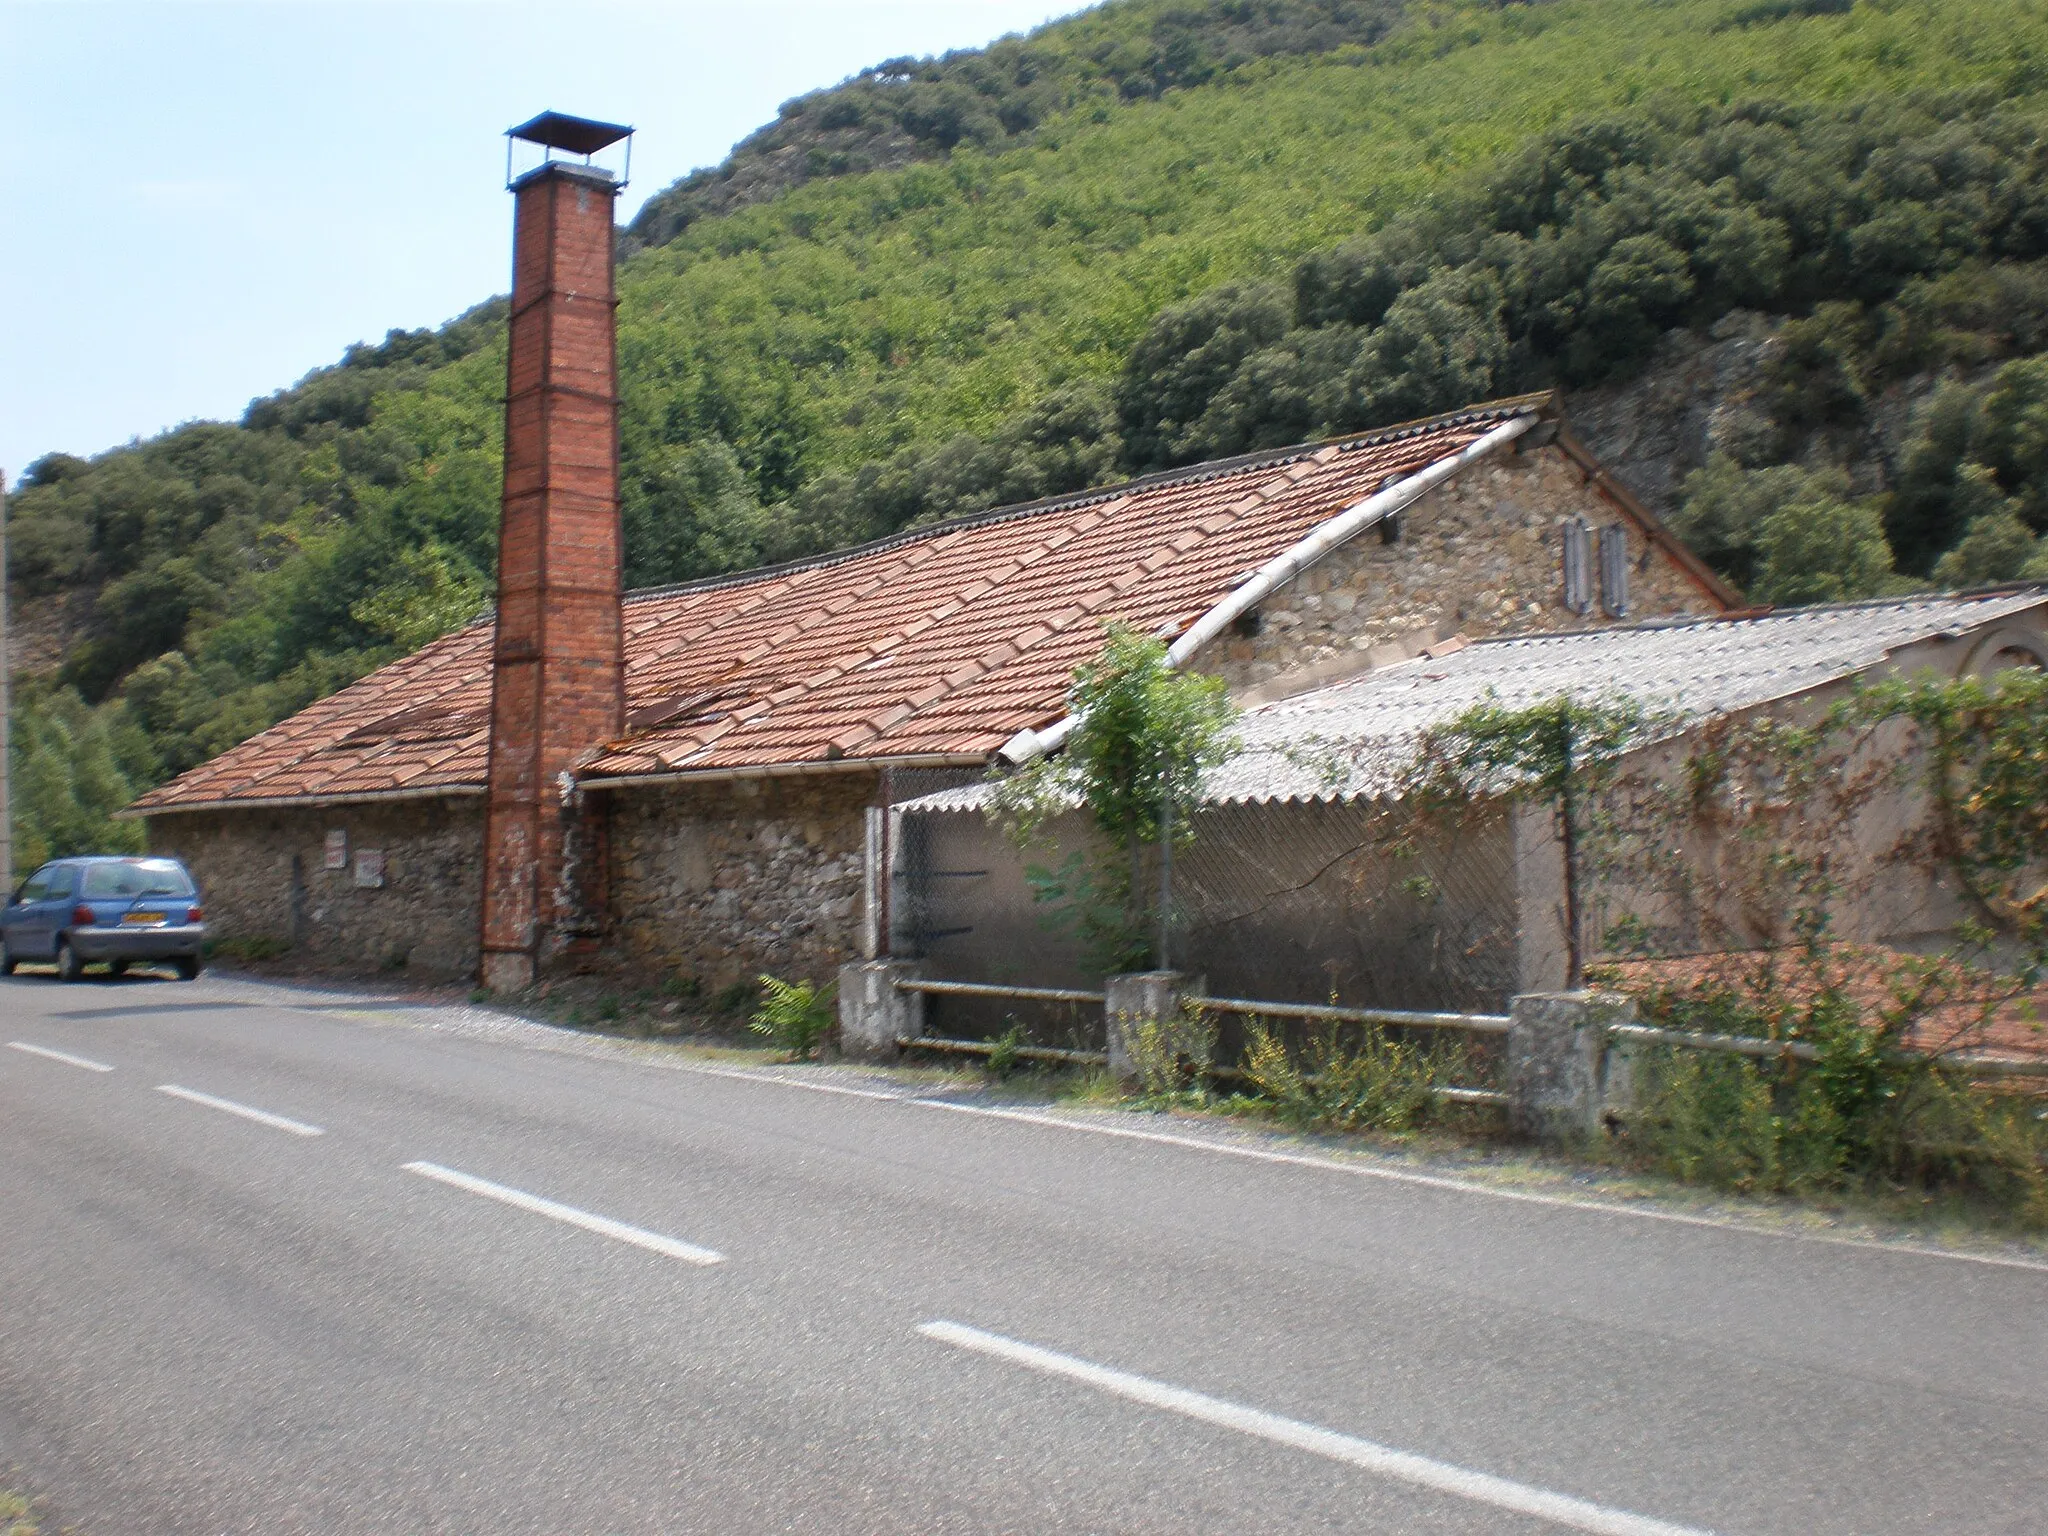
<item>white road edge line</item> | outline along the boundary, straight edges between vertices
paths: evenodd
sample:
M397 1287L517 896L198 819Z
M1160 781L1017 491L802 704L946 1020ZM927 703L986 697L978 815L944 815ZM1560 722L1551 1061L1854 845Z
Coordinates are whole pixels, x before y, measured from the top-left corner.
M312 1137L326 1134L322 1128L174 1084L164 1084L156 1086L156 1091L185 1101L237 1116L272 1128L303 1137Z
M707 1266L724 1262L721 1253L468 1174L430 1162L416 1161L402 1165L405 1170L465 1191L691 1264Z
M8 1046L13 1049L85 1070L104 1073L114 1072L113 1066L53 1049L19 1041L9 1041Z
M679 1070L695 1075L752 1082L765 1082L806 1091L866 1099L896 1102L917 1102L912 1094L896 1091L867 1089L832 1083L804 1082L755 1070L723 1068L691 1064L683 1066ZM537 1049L547 1049L551 1047L533 1047Z
M1072 1357L961 1324L940 1320L920 1324L918 1332L939 1342L1083 1384L1112 1395L1330 1459L1379 1475L1600 1536L1709 1536L1698 1528L1677 1525L1435 1460Z
M765 1084L803 1091L885 1101L1114 1138L1125 1139L1562 1210L1662 1222L1773 1241L1792 1241L1861 1250L1896 1257L1913 1257L2048 1274L2048 1262L1819 1233L1775 1230L1730 1219L1694 1215L1602 1200L1548 1195L1505 1189L1462 1179L1343 1161L1331 1157L1277 1152L1196 1137L1094 1124L1046 1114L965 1104L924 1097L917 1093L855 1088L839 1084L809 1083L755 1070L663 1061L649 1062L642 1056L640 1062L688 1074Z
M1726 1220L1615 1203L1500 1189L1460 1179L1342 1161L1333 1158L1281 1152L1188 1136L1095 1124L1035 1112L994 1108L905 1095L901 1103L1088 1134L1179 1147L1247 1159L1559 1209L1664 1222L1772 1240L1791 1240L1858 1249L1889 1255L1927 1258L2048 1273L2048 1263L2020 1258L1962 1252L1819 1233L1774 1230Z

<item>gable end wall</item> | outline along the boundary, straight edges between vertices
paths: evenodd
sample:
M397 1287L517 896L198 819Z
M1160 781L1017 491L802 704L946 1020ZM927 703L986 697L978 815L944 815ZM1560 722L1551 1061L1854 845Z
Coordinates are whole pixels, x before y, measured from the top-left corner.
M1359 670L1408 658L1434 640L1527 632L1574 630L1723 611L1722 605L1588 483L1582 469L1552 445L1526 453L1502 452L1481 461L1400 513L1398 541L1384 544L1377 527L1368 528L1312 566L1259 607L1260 633L1247 637L1228 631L1201 654L1196 666L1242 689L1307 669ZM1610 616L1599 605L1596 565L1593 607L1583 616L1564 607L1559 522L1581 516L1593 530L1621 524L1629 540L1629 605L1625 617Z

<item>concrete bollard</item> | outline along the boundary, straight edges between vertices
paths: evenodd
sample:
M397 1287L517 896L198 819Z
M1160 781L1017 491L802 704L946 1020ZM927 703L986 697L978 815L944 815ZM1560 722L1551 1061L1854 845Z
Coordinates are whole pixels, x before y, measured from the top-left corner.
M838 1004L841 1052L850 1060L870 1062L893 1062L900 1056L899 1038L916 1038L924 1033L924 994L901 990L896 983L919 974L914 964L900 961L864 961L842 965L839 974Z
M1548 1141L1582 1141L1599 1133L1610 1101L1610 1088L1626 1091L1626 1070L1609 1083L1608 1025L1634 1021L1634 1000L1618 994L1577 992L1526 994L1512 998L1506 1050L1511 1122L1520 1133Z
M1183 1029L1185 999L1201 996L1205 989L1205 978L1175 971L1156 971L1108 976L1105 985L1106 1046L1109 1073L1121 1082L1134 1082L1142 1076L1141 1065L1147 1055L1142 1038L1148 1031L1156 1042L1164 1032L1168 1047Z

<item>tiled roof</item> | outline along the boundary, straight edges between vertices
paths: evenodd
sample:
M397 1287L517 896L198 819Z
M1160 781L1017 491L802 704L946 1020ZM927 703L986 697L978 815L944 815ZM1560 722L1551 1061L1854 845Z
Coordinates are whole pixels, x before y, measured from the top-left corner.
M1550 407L1541 395L1505 401L1344 440L1194 467L1114 487L918 529L858 549L769 569L628 596L625 606L628 736L597 753L585 773L600 778L706 771L787 771L860 759L985 758L1017 731L1059 718L1074 668L1098 649L1102 622L1113 617L1162 635L1181 631L1256 569L1328 518L1399 477L1455 453L1503 421ZM390 665L137 800L142 812L227 803L480 791L485 778L491 627L482 621Z
M1967 596L1935 596L1633 627L1483 640L1248 709L1238 722L1239 750L1207 778L1203 791L1211 803L1338 799L1374 795L1390 788L1422 732L1483 701L1518 709L1566 695L1588 701L1626 696L1679 721L1704 719L1780 700L1879 665L1902 646L1948 634L1963 634L2048 605L2048 590L2034 589ZM987 786L976 784L909 802L920 810L975 810L987 802Z

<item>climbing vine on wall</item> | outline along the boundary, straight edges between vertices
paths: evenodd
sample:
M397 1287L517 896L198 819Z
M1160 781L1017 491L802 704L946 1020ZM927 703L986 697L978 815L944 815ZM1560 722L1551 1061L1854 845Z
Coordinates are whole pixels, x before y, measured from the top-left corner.
M1099 839L1094 849L1070 851L1058 866L1029 865L1026 873L1053 926L1077 935L1091 965L1108 974L1163 963L1162 896L1146 875L1147 856L1164 857L1191 842L1203 774L1230 754L1236 713L1222 680L1177 670L1168 663L1164 644L1123 624L1110 624L1100 654L1077 670L1069 704L1079 721L1060 754L1039 759L998 784L995 804L1011 836L1022 847L1043 846L1051 819L1079 806Z

